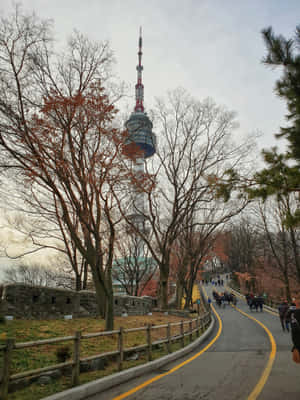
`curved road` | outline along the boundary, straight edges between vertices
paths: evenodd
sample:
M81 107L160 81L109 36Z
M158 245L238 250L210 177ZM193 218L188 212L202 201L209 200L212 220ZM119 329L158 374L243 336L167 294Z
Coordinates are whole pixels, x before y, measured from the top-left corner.
M134 400L253 400L300 400L300 366L292 362L291 350L291 339L289 334L282 331L278 316L268 312L251 312L244 300L238 299L237 309L227 305L223 308L216 308L217 320L212 334L194 354L204 348L217 336L213 344L204 352L192 361L187 363L175 371L147 385L147 381L171 369L182 362L191 358L193 353L166 366L162 369L148 374L88 398L87 400L119 400L123 399ZM266 330L257 322L243 314L239 310L258 320L267 328ZM131 390L145 384L146 385L131 394L126 393ZM211 285L205 286L209 295L211 295ZM272 347L269 335L275 339ZM275 360L272 359L272 348L273 346L273 357L276 349Z

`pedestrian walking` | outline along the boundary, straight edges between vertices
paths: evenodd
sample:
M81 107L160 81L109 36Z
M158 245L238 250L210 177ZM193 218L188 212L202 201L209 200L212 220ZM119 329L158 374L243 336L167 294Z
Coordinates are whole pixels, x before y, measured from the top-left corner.
M228 305L230 305L230 303L232 300L232 294L230 293L225 292L225 294Z
M225 301L226 303L226 298L225 293L222 293L221 296L221 301L223 305L223 308L225 308L225 303L226 305Z
M293 354L293 359L296 363L300 363L300 300L298 300L293 303L289 309L288 313L288 317L290 317L291 335L293 346L292 350Z
M252 308L255 308L256 312L258 312L259 302L257 295L256 297L255 295L252 303Z
M246 300L248 306L250 307L250 295L248 292L245 296Z
M263 310L264 299L262 295L261 295L257 297L257 303L261 313Z
M290 308L291 307L289 307L284 316L284 323L286 331L289 332L290 330L291 316L289 312Z
M286 329L286 323L285 325L286 318L290 318L289 310L289 306L287 302L288 301L282 301L278 307L279 316L281 324L283 331L287 330Z

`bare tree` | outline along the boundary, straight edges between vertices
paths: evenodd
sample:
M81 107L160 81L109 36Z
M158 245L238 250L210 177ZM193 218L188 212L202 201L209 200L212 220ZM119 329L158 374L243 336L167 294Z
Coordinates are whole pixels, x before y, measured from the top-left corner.
M229 196L235 190L238 180L234 173L235 168L242 174L242 165L245 160L245 156L251 147L250 143L234 144L232 140L232 133L236 125L234 114L208 100L201 102L195 100L183 90L179 89L170 93L167 100L158 100L154 114L155 118L154 122L158 138L158 153L152 164L148 166L148 173L152 173L153 186L145 194L148 206L144 216L147 225L150 229L150 235L139 230L127 217L127 221L142 238L147 246L160 271L160 303L163 308L167 308L168 300L168 281L170 269L171 253L176 241L190 225L192 231L197 231L197 226L214 226L222 224L232 215L244 207L247 201L242 194ZM214 208L214 219L206 219ZM226 197L226 201L222 200L221 197Z
M179 288L178 305L181 303L180 294L182 291L182 287L185 294L185 307L186 309L192 306L192 297L193 287L196 282L199 273L204 264L205 260L209 257L216 239L216 235L213 234L213 230L207 230L203 224L202 229L193 230L191 226L188 226L182 236L179 249L183 257L178 259L180 260L177 268L178 272L177 287Z
M51 201L55 215L59 217L61 226L91 269L96 292L99 312L106 317L106 329L113 329L113 300L111 272L117 228L120 218L115 206L112 187L119 184L124 179L128 179L128 173L122 160L122 146L125 134L112 126L116 111L103 87L110 71L112 56L107 43L93 43L77 32L70 39L66 49L60 54L55 54L51 47L52 39L49 21L40 21L35 15L23 15L17 6L14 15L1 19L0 34L0 88L2 95L0 99L0 159L2 170L7 169L15 173L14 177L31 191L34 200L38 201L41 193Z
M261 228L258 223L257 217L248 215L241 216L238 220L231 223L227 226L229 240L226 243L225 251L228 257L227 266L232 271L253 273L258 261L258 257L261 253L261 251L264 240Z
M185 294L185 308L188 308L192 303L192 297L193 287L197 280L200 272L206 261L213 256L216 242L230 220L241 212L245 208L248 203L246 199L238 201L235 207L231 204L230 206L222 200L217 197L210 200L210 207L207 206L200 211L195 212L196 210L192 208L187 216L185 227L181 235L177 247L178 259L177 272L179 293L183 287ZM197 206L207 199L198 198Z
M299 281L297 266L299 259L299 233L296 227L286 225L286 216L292 213L292 209L296 206L297 202L295 201L293 193L285 193L285 196L281 195L270 198L260 203L259 210L265 234L266 242L265 254L272 265L279 272L277 277L282 280L285 286L286 298L291 302L291 287L290 282L291 278Z
M16 266L4 268L3 273L3 278L5 283L22 283L33 286L58 287L69 289L74 289L72 282L69 275L67 274L60 273L57 271L38 264L34 264L28 265L22 263Z
M14 236L19 237L19 246L15 245L13 251L10 250L11 243L3 240L0 246L1 253L6 257L12 259L26 259L30 255L40 252L47 252L54 251L57 255L55 269L64 271L65 275L69 275L69 282L68 287L75 291L86 290L90 273L87 263L78 250L74 242L68 235L61 220L60 216L50 212L49 203L48 199L39 197L37 204L32 203L32 197L25 194L23 190L18 191L15 189L12 197L7 193L2 195L2 199L6 197L9 202L4 215L1 229L10 230ZM20 205L26 200L26 207Z
M156 273L156 266L151 257L149 251L145 251L142 258L140 254L140 238L131 232L127 231L127 239L122 238L117 245L120 257L115 259L112 276L116 281L120 283L128 295L135 296L139 296Z

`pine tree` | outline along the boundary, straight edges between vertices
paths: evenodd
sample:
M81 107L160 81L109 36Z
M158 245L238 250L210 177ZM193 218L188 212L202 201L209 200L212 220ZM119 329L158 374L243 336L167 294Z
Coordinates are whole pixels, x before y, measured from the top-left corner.
M275 146L270 150L263 150L263 156L267 167L255 175L255 181L257 184L255 188L247 189L251 197L258 197L265 199L270 195L276 196L278 200L292 192L300 192L300 92L300 25L296 28L295 39L287 39L280 35L276 36L270 26L262 31L263 37L267 50L267 54L263 60L264 63L273 67L280 67L284 70L281 77L276 83L275 89L277 94L287 102L288 113L286 117L288 122L288 127L280 127L280 132L274 135L278 138L285 137L288 142L288 150L284 153L279 153ZM300 224L300 209L286 216L286 223L290 226L294 226Z
M299 205L300 181L300 73L300 24L296 29L296 31L294 39L287 39L280 35L276 36L271 27L267 28L262 31L263 36L267 49L267 54L263 61L266 65L274 67L280 67L284 70L282 76L277 80L275 88L277 95L284 99L287 104L288 113L286 116L288 123L287 127L281 127L280 132L275 135L277 138L284 137L288 142L288 146L287 151L280 154L275 146L270 150L264 150L263 155L267 167L261 171L255 174L254 178L256 185L247 190L251 197L258 197L265 200L271 195L275 198L282 214L283 230L286 229L290 241L291 249L291 254L298 282L300 282L300 251L297 236L297 229L300 223L300 209Z
M288 127L282 127L276 137L284 137L289 141L288 148L287 157L296 160L299 165L300 161L300 24L296 29L294 39L286 39L281 35L275 36L271 27L267 28L262 31L263 36L267 49L267 54L263 61L266 65L274 67L283 67L283 75L276 83L276 93L287 102L288 113L286 117L289 123Z

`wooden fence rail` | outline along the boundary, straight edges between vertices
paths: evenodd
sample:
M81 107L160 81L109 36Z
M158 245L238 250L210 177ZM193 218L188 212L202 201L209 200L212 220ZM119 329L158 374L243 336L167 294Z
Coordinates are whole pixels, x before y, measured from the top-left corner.
M0 396L0 400L7 400L9 383L17 379L35 376L38 377L47 372L68 367L72 367L72 386L79 385L80 365L82 362L86 362L101 358L116 356L118 361L118 367L121 372L124 359L124 354L129 352L145 350L148 362L152 360L153 347L159 345L164 344L168 353L171 352L171 342L180 341L182 347L184 347L184 338L189 336L189 342L193 341L193 334L196 333L196 337L199 337L200 332L203 332L209 324L211 320L210 311L203 315L191 320L152 326L151 323L144 327L125 329L121 327L117 330L105 332L100 332L88 334L82 334L80 330L72 336L63 337L20 343L16 343L14 338L8 338L3 346L0 347L0 351L3 351L3 366L1 379ZM24 349L37 346L66 342L73 341L73 357L71 361L64 362L45 367L18 373L11 374L11 368L13 356L13 350L20 349ZM117 335L117 350L106 352L83 358L80 358L80 352L82 340L98 337L107 337L113 335ZM124 345L124 338L127 333L145 331L145 344L126 348ZM164 337L157 339L157 334L155 331L163 330L165 332ZM171 327L178 327L180 332L172 336L171 331Z

